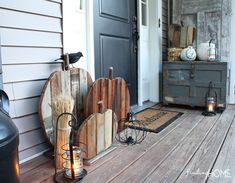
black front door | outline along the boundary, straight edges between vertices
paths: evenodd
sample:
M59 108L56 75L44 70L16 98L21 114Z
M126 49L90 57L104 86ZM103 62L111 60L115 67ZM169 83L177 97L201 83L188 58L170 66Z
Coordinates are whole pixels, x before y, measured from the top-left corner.
M113 73L114 77L122 77L126 80L129 90L130 90L131 102L132 105L137 103L137 55L136 26L137 19L136 17L137 13L136 0L94 0L94 35L95 57L95 74L96 78L103 77L108 77L108 70L110 66L113 66Z

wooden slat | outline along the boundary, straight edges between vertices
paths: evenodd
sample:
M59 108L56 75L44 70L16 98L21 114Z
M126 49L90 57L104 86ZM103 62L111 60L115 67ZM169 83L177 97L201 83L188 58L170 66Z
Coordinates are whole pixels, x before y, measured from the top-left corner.
M173 131L164 138L154 146L137 161L130 165L129 165L127 169L112 180L114 182L118 182L120 179L120 182L141 182L142 179L148 175L148 173L170 154L185 138L194 127L197 126L198 122L202 123L201 121L203 117L202 116L198 116L198 114L194 114L188 116L183 119L181 119L181 124L176 127L174 131ZM137 174L133 173L135 172L130 171L130 169L137 169L138 167L142 167L142 171ZM128 171L128 175L127 177L127 173Z
M112 110L109 109L101 113L95 113L89 116L82 124L79 128L78 133L78 141L81 142L81 146L84 146L84 150L86 150L86 155L85 153L84 159L89 160L110 147L114 139L112 135L116 136L117 128L117 121L115 117L112 117L116 115L115 114ZM84 143L84 138L86 138L85 142L86 141L85 145L83 145ZM84 133L86 133L86 137L84 137Z
M157 179L161 182L161 181L170 182L175 181L176 178L180 175L184 168L193 156L193 155L197 150L205 139L214 125L219 116L218 114L217 116L203 119L187 136L167 158L166 160L159 165L156 166L153 170L149 172L149 174L145 176L144 180L147 182L150 182Z
M229 183L234 181L235 179L235 168L234 170L235 164L235 145L234 141L235 137L235 120L233 119L232 125L228 133L224 143L218 157L217 158L216 162L213 167L211 171L210 170L211 174L209 177L208 183ZM234 105L233 107L233 112L234 110Z
M117 120L120 121L120 119L124 119L126 118L126 114L130 111L130 99L129 92L128 88L124 79L120 78L116 78L112 80L111 80L107 78L101 78L97 80L96 80L94 84L92 86L86 97L85 102L85 116L88 116L94 113L100 112L98 110L98 102L102 100L103 101L103 109L112 109L115 113L117 117ZM119 130L123 128L123 124L119 122Z
M32 171L26 172L22 177L21 175L20 181L23 182L38 183L49 177L53 176L55 172L54 169L53 163L50 161L51 162L46 162L39 167L38 166L37 171ZM33 179L31 178L34 177Z
M142 142L141 146L130 146L123 151L115 158L104 164L98 169L97 169L90 174L89 174L84 178L85 182L92 182L92 180L95 180L99 182L114 181L113 179L121 173L130 166L132 165L147 152L157 145L157 144L161 142L164 144L163 138L167 138L167 137L170 133L174 133L169 137L169 141L176 139L178 139L174 137L176 132L178 134L176 129L182 129L182 131L180 130L182 137L181 138L185 137L185 132L187 135L187 130L185 129L192 129L195 124L196 123L202 119L202 117L201 116L193 115L195 120L193 124L191 120L190 121L187 113L180 118L174 122L172 127L175 128L174 132L170 126L170 128L166 128L162 133L156 134L149 133L151 134L147 135L151 137L152 138L147 138L146 140ZM135 172L136 171L128 171L128 176L123 177L124 176L120 176L119 179L114 179L118 182L124 182L119 180L124 179L129 177L129 176L132 177L131 173L135 174L134 177L137 176ZM143 166L142 165L137 168L135 168L131 170L136 170ZM156 152L153 157L158 158L156 157ZM178 125L177 128L173 125ZM145 169L141 169L142 172ZM181 123L179 124L179 120ZM111 166L114 165L116 166ZM139 182L141 181L136 181Z
M25 173L26 173L33 170L34 169L35 169L41 165L50 161L51 160L44 156L40 156L35 158L34 159L27 162L21 164L20 167L20 173L22 177Z
M36 30L54 32L62 32L62 28L60 23L62 19L58 18L50 17L37 15L33 14L30 14L22 12L12 11L13 10L0 9L0 16L3 17L8 17L0 19L0 23L1 27L18 28L23 29ZM15 19L16 17L22 21L16 21Z
M208 174L203 174L199 175L194 173L201 172L210 172L211 169L216 159L224 140L226 136L232 121L234 118L234 108L232 109L227 109L217 121L216 124L200 147L197 151L184 170L180 176L177 180L177 182L190 182L190 180L194 180L194 182L205 182L207 178Z
M53 113L52 115L53 110L49 107L52 103L52 102L57 96L62 95L66 95L71 96L74 98L75 104L75 111L76 111L78 116L76 117L80 118L83 113L83 99L87 93L88 90L92 84L92 80L91 77L88 72L82 69L77 68L73 68L73 69L66 71L60 71L52 73L45 84L43 88L39 103L39 114L41 122L44 127L46 133L48 130L47 136L51 143L52 143L53 136L51 136L52 123L56 121L58 119L53 119Z

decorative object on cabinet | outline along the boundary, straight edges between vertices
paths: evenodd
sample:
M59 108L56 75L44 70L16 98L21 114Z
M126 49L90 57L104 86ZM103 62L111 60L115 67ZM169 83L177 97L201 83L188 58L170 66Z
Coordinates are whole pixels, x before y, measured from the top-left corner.
M206 62L202 61L198 62L199 61L191 62L169 62L163 61L163 104L180 104L194 106L198 106L205 107L205 97L208 90L208 84L213 81L213 89L217 94L217 105L226 108L226 93L227 85L226 87L227 79L227 62Z
M180 60L180 56L182 49L183 48L168 48L168 61L176 61Z
M200 43L197 49L197 56L199 60L204 61L215 61L216 57L216 48L214 43L211 41L213 41L212 39L209 41L204 43Z
M181 52L180 56L181 60L186 61L194 61L196 58L196 53L195 49L191 46L187 46L189 47L183 49Z

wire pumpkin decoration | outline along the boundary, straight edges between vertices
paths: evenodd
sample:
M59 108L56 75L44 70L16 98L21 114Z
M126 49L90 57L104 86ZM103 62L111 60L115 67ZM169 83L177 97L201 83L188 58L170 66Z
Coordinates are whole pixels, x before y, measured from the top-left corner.
M132 145L139 144L145 139L147 135L147 131L144 130L145 126L142 120L135 119L134 114L133 112L129 112L128 114L127 112L127 117L124 119L122 119L118 122L120 123L124 123L124 130L120 132L116 135L116 140L122 144Z

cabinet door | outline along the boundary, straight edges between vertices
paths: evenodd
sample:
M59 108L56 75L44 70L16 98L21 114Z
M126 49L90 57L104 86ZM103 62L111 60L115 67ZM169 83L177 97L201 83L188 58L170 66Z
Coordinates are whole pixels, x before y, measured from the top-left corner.
M194 45L196 46L203 42L209 41L212 38L216 39L216 44L218 48L218 59L222 61L226 61L229 59L230 41L230 31L231 11L232 13L231 6L231 0L174 0L172 2L172 23L179 24L184 23L184 25L188 25L193 26L197 28L197 39Z
M192 94L191 82L190 75L190 65L188 64L175 64L171 63L169 64L163 64L163 101L166 105L167 103L184 104L190 104L188 103L188 99Z

